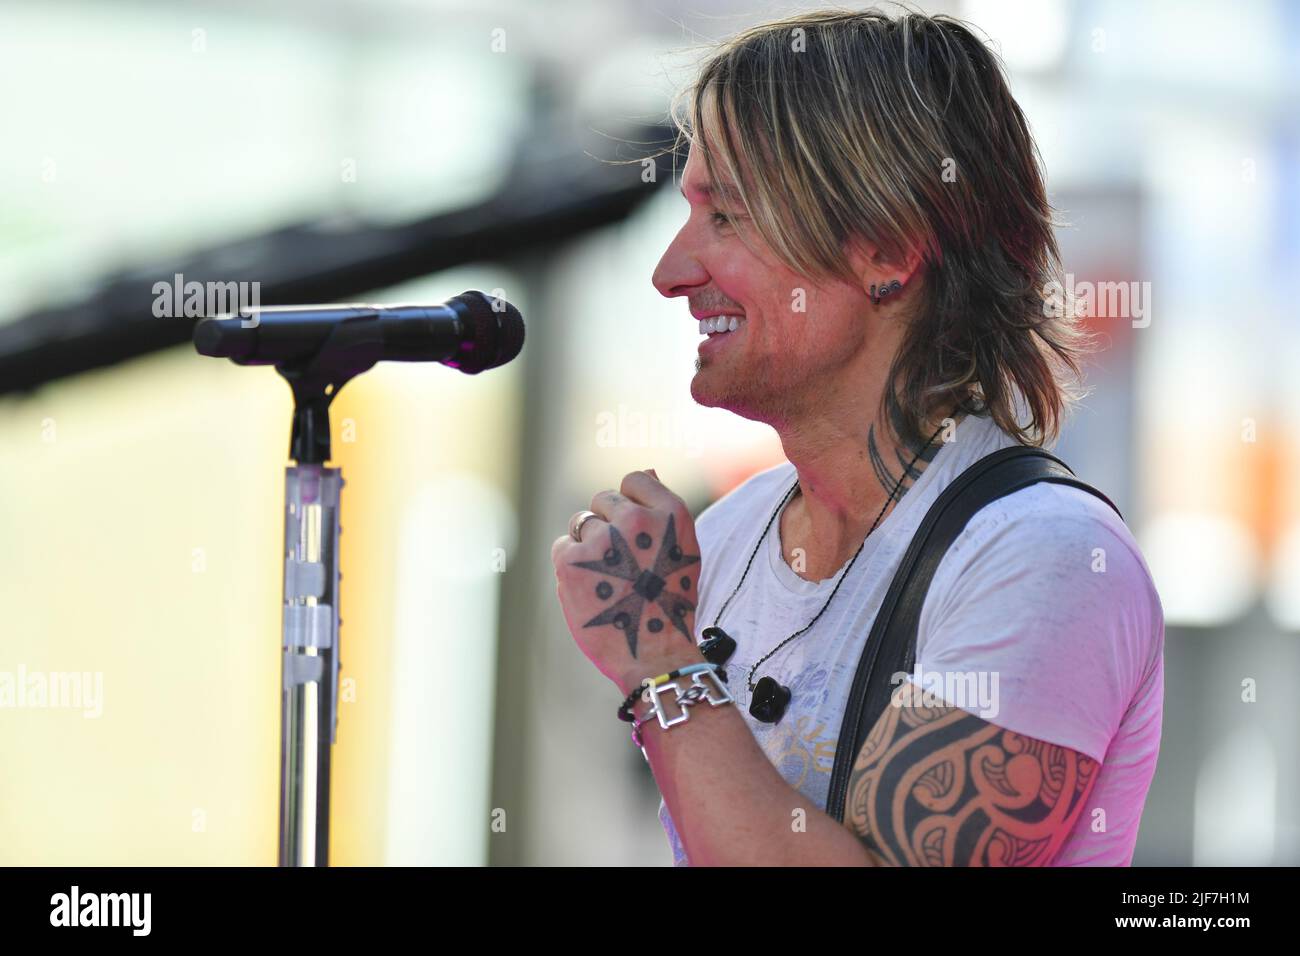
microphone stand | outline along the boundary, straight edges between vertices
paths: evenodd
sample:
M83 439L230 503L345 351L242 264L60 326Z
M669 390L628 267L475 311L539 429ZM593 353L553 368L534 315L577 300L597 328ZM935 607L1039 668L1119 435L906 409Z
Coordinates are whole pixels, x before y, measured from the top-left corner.
M292 388L295 403L290 452L294 464L285 468L285 479L280 802L278 866L328 866L331 748L337 737L340 662L339 559L341 469L325 467L331 453L328 407L342 384L360 370L344 356L324 352L303 364L276 367Z
M195 325L194 344L202 355L229 358L237 364L272 364L291 387L294 399L290 453L293 464L286 467L283 558L281 760L278 864L282 866L328 866L331 746L337 738L340 661L339 559L341 471L325 465L331 456L329 406L344 384L382 360L436 360L472 375L515 359L525 341L522 315L510 304L472 289L447 303L456 323L444 329L425 307L329 306L267 310L294 313L299 321L265 327L261 353L227 321L204 319ZM291 346L304 339L319 342L310 353L298 355ZM383 313L411 319L396 325L379 321ZM455 351L438 352L451 344Z

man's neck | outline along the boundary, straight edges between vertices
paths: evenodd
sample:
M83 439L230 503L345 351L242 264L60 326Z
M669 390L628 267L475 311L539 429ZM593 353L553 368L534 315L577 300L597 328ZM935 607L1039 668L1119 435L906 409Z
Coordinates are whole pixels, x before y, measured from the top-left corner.
M833 576L855 552L878 517L882 522L924 471L943 443L941 434L931 442L933 428L920 437L908 434L895 401L889 402L885 421L872 420L864 431L829 415L781 433L784 452L798 472L799 487L780 521L782 548L788 564L802 577L816 582ZM965 414L960 410L953 418L958 421Z

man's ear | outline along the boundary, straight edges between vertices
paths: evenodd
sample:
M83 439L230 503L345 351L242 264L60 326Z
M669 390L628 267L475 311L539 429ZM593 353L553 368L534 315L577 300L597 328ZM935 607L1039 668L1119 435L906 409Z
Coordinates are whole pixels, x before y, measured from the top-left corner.
M919 248L909 247L901 263L898 264L898 273L896 277L905 285L915 278L919 277L923 263L923 254Z
M867 292L873 284L882 285L896 279L904 286L920 273L924 257L918 248L909 248L901 262L888 256L875 244L865 238L859 237L846 242L846 253L849 257L854 275L858 276L863 291Z

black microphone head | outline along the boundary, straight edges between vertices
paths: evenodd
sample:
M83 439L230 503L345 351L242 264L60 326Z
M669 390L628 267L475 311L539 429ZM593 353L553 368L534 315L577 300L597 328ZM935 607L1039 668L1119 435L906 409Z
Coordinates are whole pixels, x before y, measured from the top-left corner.
M470 290L446 302L466 323L471 334L470 339L464 342L458 357L443 363L468 374L474 374L506 364L519 355L524 344L525 328L522 316L518 309L503 299L490 297L481 291Z

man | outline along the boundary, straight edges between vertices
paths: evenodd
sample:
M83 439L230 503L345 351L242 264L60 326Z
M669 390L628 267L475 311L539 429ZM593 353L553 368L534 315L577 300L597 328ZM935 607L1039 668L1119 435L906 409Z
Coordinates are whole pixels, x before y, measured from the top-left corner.
M700 403L772 425L789 461L756 475L692 520L684 504L652 472L635 472L592 499L590 515L553 545L558 597L580 650L646 715L634 692L644 679L706 661L697 644L705 627L718 623L738 644L724 668L732 704L695 703L678 726L637 725L663 799L660 814L679 865L1128 865L1159 747L1163 691L1163 615L1150 575L1132 535L1108 505L1079 488L1038 482L980 509L943 558L924 600L914 676L901 681L852 766L843 825L825 813L827 786L853 672L891 579L927 508L962 471L997 448L1055 438L1087 341L1069 310L1047 308L1042 297L1061 269L1035 146L994 57L965 27L949 18L832 11L797 16L751 29L723 45L701 70L683 128L691 145L681 184L691 212L652 277L662 295L685 298L703 333L691 395Z

